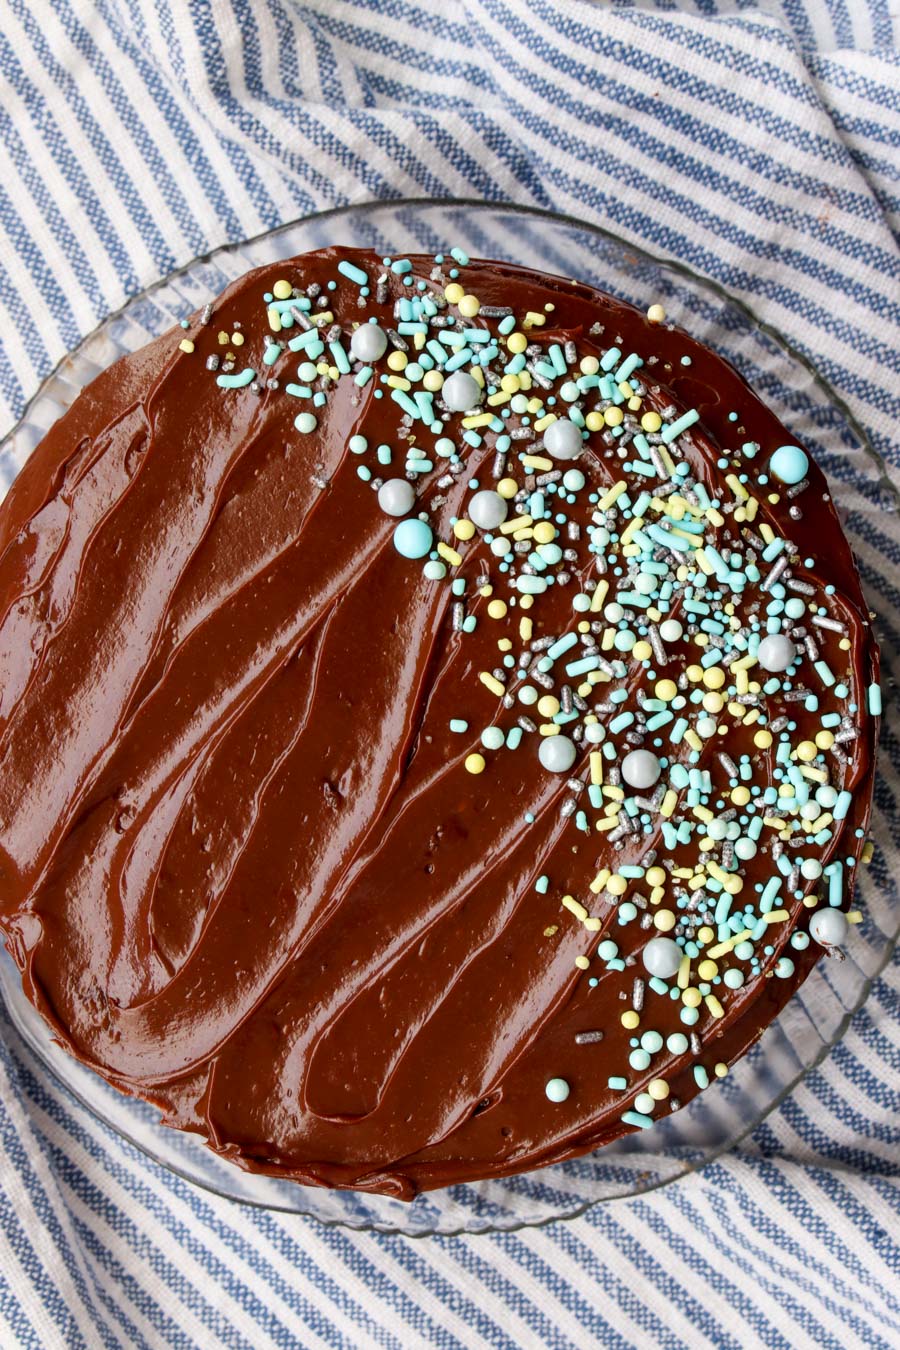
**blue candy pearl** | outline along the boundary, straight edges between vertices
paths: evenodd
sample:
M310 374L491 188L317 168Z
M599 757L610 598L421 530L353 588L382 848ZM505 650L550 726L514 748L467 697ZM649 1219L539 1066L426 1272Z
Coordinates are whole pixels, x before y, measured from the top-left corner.
M417 519L408 519L403 521L396 527L393 537L394 546L401 555L410 559L418 559L426 556L432 548L433 536L430 526L424 522Z
M807 455L800 447L792 445L784 445L777 448L771 457L769 464L770 472L782 482L789 485L797 484L806 476L809 465L809 460Z

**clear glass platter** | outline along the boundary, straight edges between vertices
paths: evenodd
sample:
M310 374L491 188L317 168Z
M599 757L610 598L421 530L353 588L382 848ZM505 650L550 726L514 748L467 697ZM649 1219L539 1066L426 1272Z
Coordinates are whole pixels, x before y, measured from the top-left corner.
M672 319L733 362L801 443L811 447L828 476L859 561L871 606L878 617L900 587L900 566L884 549L884 538L898 536L898 492L850 411L806 358L723 289L681 267L652 257L607 231L542 211L469 202L400 201L341 209L300 220L239 245L226 246L195 262L133 299L89 336L46 381L11 434L0 446L0 496L36 444L87 383L121 354L132 352L216 296L230 282L252 267L330 244L365 246L396 256L412 251L439 252L457 244L473 256L513 260L541 270L578 278L643 307L660 301ZM680 1111L589 1156L513 1178L451 1188L419 1197L410 1205L379 1196L321 1190L248 1174L215 1156L197 1138L163 1128L153 1107L121 1095L63 1051L23 994L15 965L5 953L0 958L0 989L8 1014L3 1034L19 1038L54 1076L101 1120L156 1161L192 1183L235 1201L308 1216L328 1225L412 1236L506 1231L572 1217L603 1201L646 1193L704 1166L750 1133L835 1046L893 951L900 926L895 884L876 845L889 839L892 804L900 794L896 772L884 755L873 820L876 860L861 876L857 898L865 916L849 942L846 960L823 959L755 1048L729 1074ZM886 626L876 620L886 666L883 682L889 691L894 684ZM885 712L895 717L889 692Z

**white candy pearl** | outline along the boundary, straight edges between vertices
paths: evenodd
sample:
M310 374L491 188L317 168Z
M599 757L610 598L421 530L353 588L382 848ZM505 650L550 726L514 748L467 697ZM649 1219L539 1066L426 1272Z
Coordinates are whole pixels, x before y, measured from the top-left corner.
M377 361L384 353L389 343L386 334L378 325L367 323L360 326L352 335L350 344L352 356L357 360L367 364Z
M496 529L506 520L508 513L508 504L496 491L485 489L475 493L469 502L467 508L467 516L477 528L487 531Z
M546 737L541 740L538 753L541 764L547 771L555 773L566 773L572 768L576 757L576 748L572 740L565 736L558 735L551 737Z
M757 850L757 845L752 839L745 837L736 841L735 846L735 855L742 861L749 861L756 856Z
M456 371L445 380L441 390L441 396L447 408L452 412L465 412L479 405L482 397L482 389L473 376L463 371Z
M767 671L771 673L781 673L788 669L796 657L797 650L793 642L783 634L768 634L760 643L757 654L760 665Z
M660 635L664 642L675 642L679 640L683 633L683 629L682 625L678 620L672 619L667 619L661 623L659 629Z
M387 479L378 490L377 497L379 505L386 514L397 517L405 515L410 511L415 501L415 494L412 484L404 479Z
M847 918L841 910L834 908L816 910L810 921L809 928L811 936L819 943L824 946L840 946L846 939L849 929Z
M658 758L652 752L642 749L637 749L632 751L624 757L621 767L622 776L631 787L640 790L645 790L654 786L660 778L661 768Z
M605 729L602 723L590 723L585 726L585 740L589 743L594 744L598 744L602 743L605 737Z
M675 940L665 937L657 937L650 940L643 950L642 957L645 968L650 975L662 979L668 979L676 974L681 964L682 953Z
M570 1087L567 1081L561 1078L552 1078L547 1083L545 1087L545 1092L549 1101L556 1103L561 1103L567 1100L570 1094Z
M582 452L583 442L581 430L571 421L567 418L561 418L545 429L543 440L544 447L548 454L557 459L566 460L575 459Z
M817 859L809 858L803 860L800 866L801 875L807 880L817 880L822 874L823 869L821 862Z

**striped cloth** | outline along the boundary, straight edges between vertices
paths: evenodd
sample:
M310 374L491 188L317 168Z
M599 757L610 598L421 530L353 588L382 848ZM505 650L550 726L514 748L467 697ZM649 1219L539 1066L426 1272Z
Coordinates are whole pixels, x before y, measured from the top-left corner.
M717 278L818 361L899 477L900 78L890 0L654 0L596 5L584 0L24 0L0 0L0 434L9 428L54 363L127 297L199 253L316 209L376 197L461 195L538 204L598 222ZM741 1148L692 1178L647 1198L604 1205L569 1223L506 1235L415 1241L322 1228L302 1219L235 1207L191 1188L120 1141L48 1079L7 1027L0 1048L0 1344L38 1347L539 1346L831 1347L900 1345L897 1221L900 965L893 965L829 1059ZM897 826L895 803L880 796L881 871L895 869L884 850ZM882 752L900 763L900 744L891 725ZM900 616L886 634L896 648Z

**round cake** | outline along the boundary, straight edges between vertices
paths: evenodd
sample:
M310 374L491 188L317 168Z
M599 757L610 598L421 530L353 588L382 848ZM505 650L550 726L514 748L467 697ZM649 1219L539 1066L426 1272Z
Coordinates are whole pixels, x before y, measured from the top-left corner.
M670 322L652 296L646 313L576 282L452 252L401 258L328 248L253 271L176 329L97 377L47 435L0 508L0 925L29 997L73 1056L244 1168L307 1183L397 1195L553 1164L654 1124L715 1082L756 1041L824 952L838 953L850 930L855 871L865 861L880 702L877 650L854 562L820 470L731 366Z

